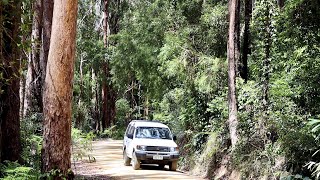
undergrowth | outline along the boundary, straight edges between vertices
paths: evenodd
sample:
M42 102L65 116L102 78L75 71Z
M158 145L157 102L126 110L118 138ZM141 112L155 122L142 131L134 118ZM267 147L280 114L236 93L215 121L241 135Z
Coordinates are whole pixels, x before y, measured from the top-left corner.
M99 133L99 137L102 138L109 138L117 140L122 140L125 132L125 128L120 128L116 125L114 125L110 127L105 129L100 135Z
M95 157L92 156L91 153L93 149L92 144L93 139L96 137L93 132L85 133L83 133L79 130L73 127L71 135L72 139L72 157L73 161L76 161L81 160L85 157L87 157L89 162L95 162Z
M30 167L23 166L16 162L5 161L4 163L0 164L0 179L7 180L18 180L35 179L39 179L40 175L40 171Z

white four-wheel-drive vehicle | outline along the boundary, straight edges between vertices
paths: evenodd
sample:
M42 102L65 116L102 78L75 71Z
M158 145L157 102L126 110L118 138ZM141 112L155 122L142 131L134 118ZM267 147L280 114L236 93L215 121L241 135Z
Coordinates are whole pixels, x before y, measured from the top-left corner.
M163 169L165 165L169 165L169 169L173 171L177 170L177 162L179 158L179 152L177 144L173 141L177 138L173 136L168 126L156 121L138 120L134 120L129 123L124 136L123 149L123 153L124 165L129 166L131 161L132 168L136 170L140 168L140 164L157 164Z

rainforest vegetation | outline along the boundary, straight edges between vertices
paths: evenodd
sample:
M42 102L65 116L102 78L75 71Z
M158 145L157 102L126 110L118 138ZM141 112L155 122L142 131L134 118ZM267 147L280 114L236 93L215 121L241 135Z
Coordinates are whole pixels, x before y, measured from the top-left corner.
M131 120L138 119L158 120L168 125L176 133L181 155L178 168L211 179L320 179L320 0L104 0L99 1L89 0L0 0L0 178L15 179L34 179L50 177L72 179L70 147L76 145L80 136L87 137L87 141L97 138L122 139L127 125Z

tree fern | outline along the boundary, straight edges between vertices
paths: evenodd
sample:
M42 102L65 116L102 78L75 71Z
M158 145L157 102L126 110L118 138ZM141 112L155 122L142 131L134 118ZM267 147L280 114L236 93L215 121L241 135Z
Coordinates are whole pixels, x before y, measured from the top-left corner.
M315 134L316 141L320 139L320 119L309 119L309 120L308 124L312 127L311 132ZM319 179L320 177L320 162L314 162L312 161L307 164L308 169L312 170L313 171L312 174L316 179ZM320 152L320 149L314 153L314 155Z

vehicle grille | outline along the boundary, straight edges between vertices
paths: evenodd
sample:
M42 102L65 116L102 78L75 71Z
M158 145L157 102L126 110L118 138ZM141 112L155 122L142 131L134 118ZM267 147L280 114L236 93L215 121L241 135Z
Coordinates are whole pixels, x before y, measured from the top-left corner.
M146 149L148 151L156 151L165 152L169 152L170 151L169 147L154 146L147 146Z

